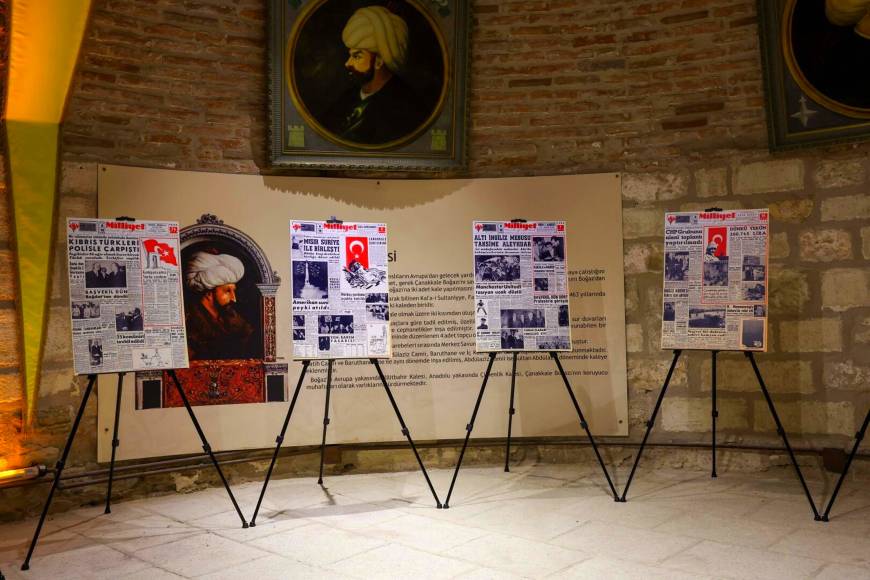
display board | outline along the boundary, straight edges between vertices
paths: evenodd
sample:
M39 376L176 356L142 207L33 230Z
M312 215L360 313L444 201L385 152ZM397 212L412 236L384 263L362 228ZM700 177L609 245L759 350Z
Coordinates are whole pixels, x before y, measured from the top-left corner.
M201 250L233 255L243 262L245 272L238 281L234 311L248 323L229 324L231 335L245 338L253 327L248 351L255 359L237 359L236 344L219 335L209 357L191 361L196 377L181 377L187 393L197 386L196 414L214 449L271 448L283 420L303 363L293 360L289 220L335 216L348 221L389 224L389 309L392 357L380 364L416 441L461 438L488 362L486 354L476 353L474 287L471 222L475 220L564 220L572 234L567 237L568 281L573 350L559 356L595 435L627 435L628 421L626 374L621 192L618 174L491 179L422 180L337 179L226 174L112 166L99 166L99 215L179 220L183 271ZM328 443L403 441L377 373L366 360L341 360L334 363ZM128 376L122 406L119 459L201 452L200 445L184 409L166 404L137 408L136 395L156 392L161 377L138 372ZM565 401L564 385L550 358L543 353L519 357L513 434L519 437L577 436L577 415ZM327 362L312 362L284 446L320 444ZM475 423L474 437L505 437L505 415L510 399L510 357L499 357L494 364L485 399ZM101 461L110 457L113 408L111 397L100 400L98 442ZM264 390L265 396L233 397L241 387ZM202 297L186 290L186 312Z
M566 248L566 222L513 220L509 221L476 221L472 224L476 344L479 352L503 351L571 351Z
M390 357L387 227L385 223L358 223L334 221L290 221L290 249L292 285L292 334L294 359Z
M179 226L177 222L153 221L129 221L67 218L68 267L74 370L78 374L127 372L148 369L187 368L188 360L181 288L181 275L178 262Z
M766 208L749 210L687 212L666 213L665 218L665 256L661 347L667 349L744 350L767 351L769 212Z

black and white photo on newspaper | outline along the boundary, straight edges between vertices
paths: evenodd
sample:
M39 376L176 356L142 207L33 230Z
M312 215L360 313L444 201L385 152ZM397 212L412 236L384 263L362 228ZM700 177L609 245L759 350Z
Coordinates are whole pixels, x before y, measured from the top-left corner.
M715 210L667 213L665 218L662 326L662 349L749 350L765 351L767 347L767 288L770 215L767 209Z
M572 349L568 294L565 222L476 221L472 223L475 324L476 347L479 352L506 351L567 351Z
M387 225L379 223L292 220L289 227L292 295L292 321L293 355L295 359L317 359L387 357L391 356L388 275Z
M84 218L67 218L68 271L74 367L76 374L106 373L183 368L189 367L182 293L182 275L179 265L179 227L177 222L112 220Z

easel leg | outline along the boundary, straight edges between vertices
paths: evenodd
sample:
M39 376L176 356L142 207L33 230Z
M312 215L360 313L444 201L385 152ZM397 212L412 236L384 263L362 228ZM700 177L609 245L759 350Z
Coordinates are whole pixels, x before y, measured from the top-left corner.
M111 505L112 489L116 452L119 442L118 435L123 382L125 372L118 372L117 392L115 410L113 434L111 445L112 445L109 478L108 482L106 500L105 514L111 513Z
M320 465L318 483L322 485L323 481L322 477L323 473L325 446L327 427L330 421L328 417L330 396L333 359L328 359L327 371L326 394L325 403L323 425L320 459Z
M482 399L489 376L497 353L492 351L489 355L489 361L482 383L481 387L470 421L466 427L467 434L459 457L447 496L443 505L444 509L449 509L449 501L453 491L456 481L474 424Z
M677 363L682 351L678 349L674 351L674 356L662 388L654 408L650 419L647 423L647 428L636 458L631 470L622 495L621 502L625 502L629 488L634 476L642 455L644 449L665 395Z
M562 378L579 418L581 426L585 431L600 465L602 469L615 501L619 502L619 496L613 483L599 450L586 421L579 404L569 382L560 360L557 352L553 351L550 354L554 361Z
M837 483L824 513L821 517L821 520L826 522L829 521L829 514L836 499L853 461L870 424L870 411L869 409L861 428L856 434L856 438L850 454L847 460L843 471Z
M752 351L746 351L745 356L749 359L759 384L777 428L777 430L783 441L812 510L816 520L820 522L821 518L816 507L795 456L789 442L785 431L779 418L772 400L759 370Z
M97 375L91 374L88 378L88 383L79 408L60 458L55 467L56 470L54 479L25 559L21 567L22 570L28 570L31 558L37 543L54 495L59 483L63 471L75 436L88 401L96 381Z
M716 433L718 413L717 404L717 357L718 351L711 351L712 361L712 410L711 414L712 424L712 473L710 477L717 478L717 474L716 467L717 463L716 458Z
M441 510L442 506L422 460L408 429L404 421L398 406L389 387L384 374L377 358L371 358L370 361L374 366L382 383L399 422L403 433L407 439L411 447L430 490L436 502L437 508Z
M208 454L221 480L242 523L243 528L249 527L241 511L228 483L197 419L186 395L173 368L167 371L172 379L198 435L201 441L203 450Z
M508 423L506 447L506 455L504 472L510 472L509 468L511 444L512 417L515 413L514 402L515 394L516 369L518 353L514 351L512 359L511 388Z
M290 419L294 409L306 374L310 363L309 359L302 361L302 369L289 407L279 435L276 439L276 445L258 501L250 523L250 527L256 527L256 519L266 492L275 464L289 424Z

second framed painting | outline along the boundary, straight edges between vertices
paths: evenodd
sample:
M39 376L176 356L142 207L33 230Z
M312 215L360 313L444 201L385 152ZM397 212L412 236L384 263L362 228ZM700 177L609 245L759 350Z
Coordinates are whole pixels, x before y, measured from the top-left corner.
M870 140L870 76L867 72L870 61L870 0L758 0L759 26L767 96L768 122L771 151L840 142Z
M353 169L421 171L462 170L466 161L468 9L464 0L271 0L270 25L270 89L271 93L270 156L273 165L302 168L346 170Z

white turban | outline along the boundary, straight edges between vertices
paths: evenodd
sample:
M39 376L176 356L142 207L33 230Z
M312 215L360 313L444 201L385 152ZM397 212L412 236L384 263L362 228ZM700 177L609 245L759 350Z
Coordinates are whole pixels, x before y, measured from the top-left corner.
M191 289L198 292L203 292L225 284L235 284L244 276L244 264L236 257L226 254L213 254L206 252L197 252L188 264L186 275L186 282Z
M838 26L851 26L858 22L867 16L870 11L870 0L826 0L826 15L831 23Z
M369 6L357 10L348 21L342 33L342 40L348 49L363 49L379 54L388 68L395 73L400 71L406 63L408 48L408 28L405 21L382 6Z

